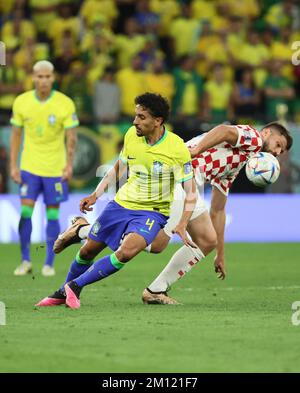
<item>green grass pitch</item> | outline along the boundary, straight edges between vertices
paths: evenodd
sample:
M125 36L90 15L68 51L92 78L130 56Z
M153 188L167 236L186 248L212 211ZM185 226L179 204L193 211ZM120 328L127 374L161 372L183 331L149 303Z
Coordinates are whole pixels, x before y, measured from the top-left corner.
M34 303L55 290L62 282L77 249L74 245L56 258L57 275L52 278L42 277L40 273L45 250L32 245L34 276L14 277L12 273L19 261L19 250L17 245L0 245L0 300L6 304L6 325L0 326L0 372L255 372L300 372L299 346L300 336L300 327L292 324L292 303L300 300L300 283L299 266L300 244L290 244L228 244L226 249L228 276L224 282L218 280L213 270L213 256L197 265L191 273L174 285L170 294L185 304L181 306L146 306L141 303L141 293L161 269L178 246L172 244L160 255L141 254L119 273L105 280L89 286L82 292L80 310L70 310L63 306L43 309L34 308Z

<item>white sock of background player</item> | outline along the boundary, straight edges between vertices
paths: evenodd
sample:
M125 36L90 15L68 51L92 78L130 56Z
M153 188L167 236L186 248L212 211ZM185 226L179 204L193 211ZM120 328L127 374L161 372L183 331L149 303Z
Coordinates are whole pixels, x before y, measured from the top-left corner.
M192 247L183 246L173 255L169 262L163 270L159 275L148 287L152 292L164 292L168 290L173 283L177 281L192 269L201 259L205 257L201 250L199 248L195 249L191 248Z
M78 236L83 240L87 239L89 233L92 226L93 225L86 225L81 228L80 229L78 233Z

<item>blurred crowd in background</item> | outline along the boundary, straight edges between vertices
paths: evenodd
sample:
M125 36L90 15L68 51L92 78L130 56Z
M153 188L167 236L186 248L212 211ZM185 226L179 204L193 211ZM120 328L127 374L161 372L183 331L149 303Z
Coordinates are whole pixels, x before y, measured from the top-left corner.
M168 98L171 105L170 127L186 140L222 122L260 124L279 119L295 123L300 123L300 64L300 14L300 6L298 0L135 0L0 0L0 38L6 45L6 67L0 67L0 125L8 126L13 100L19 94L32 88L31 74L33 63L46 58L54 63L57 79L55 87L69 96L75 101L80 123L100 134L117 125L120 135L132 120L134 113L134 97L146 91L157 92ZM113 138L114 149L111 155L106 156L104 151L101 161L105 161L117 152L121 138ZM5 153L0 149L0 157Z

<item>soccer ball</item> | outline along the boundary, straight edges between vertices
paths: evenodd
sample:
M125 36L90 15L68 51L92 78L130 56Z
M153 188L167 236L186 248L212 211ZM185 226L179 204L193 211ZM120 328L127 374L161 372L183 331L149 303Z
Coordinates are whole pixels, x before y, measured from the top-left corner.
M278 178L280 173L280 166L279 162L272 154L264 152L260 152L255 154L247 161L246 168L246 174L248 179L257 186L264 187L275 182Z

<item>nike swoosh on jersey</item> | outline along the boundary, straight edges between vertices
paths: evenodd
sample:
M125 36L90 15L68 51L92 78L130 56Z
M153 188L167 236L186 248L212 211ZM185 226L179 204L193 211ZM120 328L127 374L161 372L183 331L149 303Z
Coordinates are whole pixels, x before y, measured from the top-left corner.
M130 160L136 159L137 158L128 156L127 159Z

